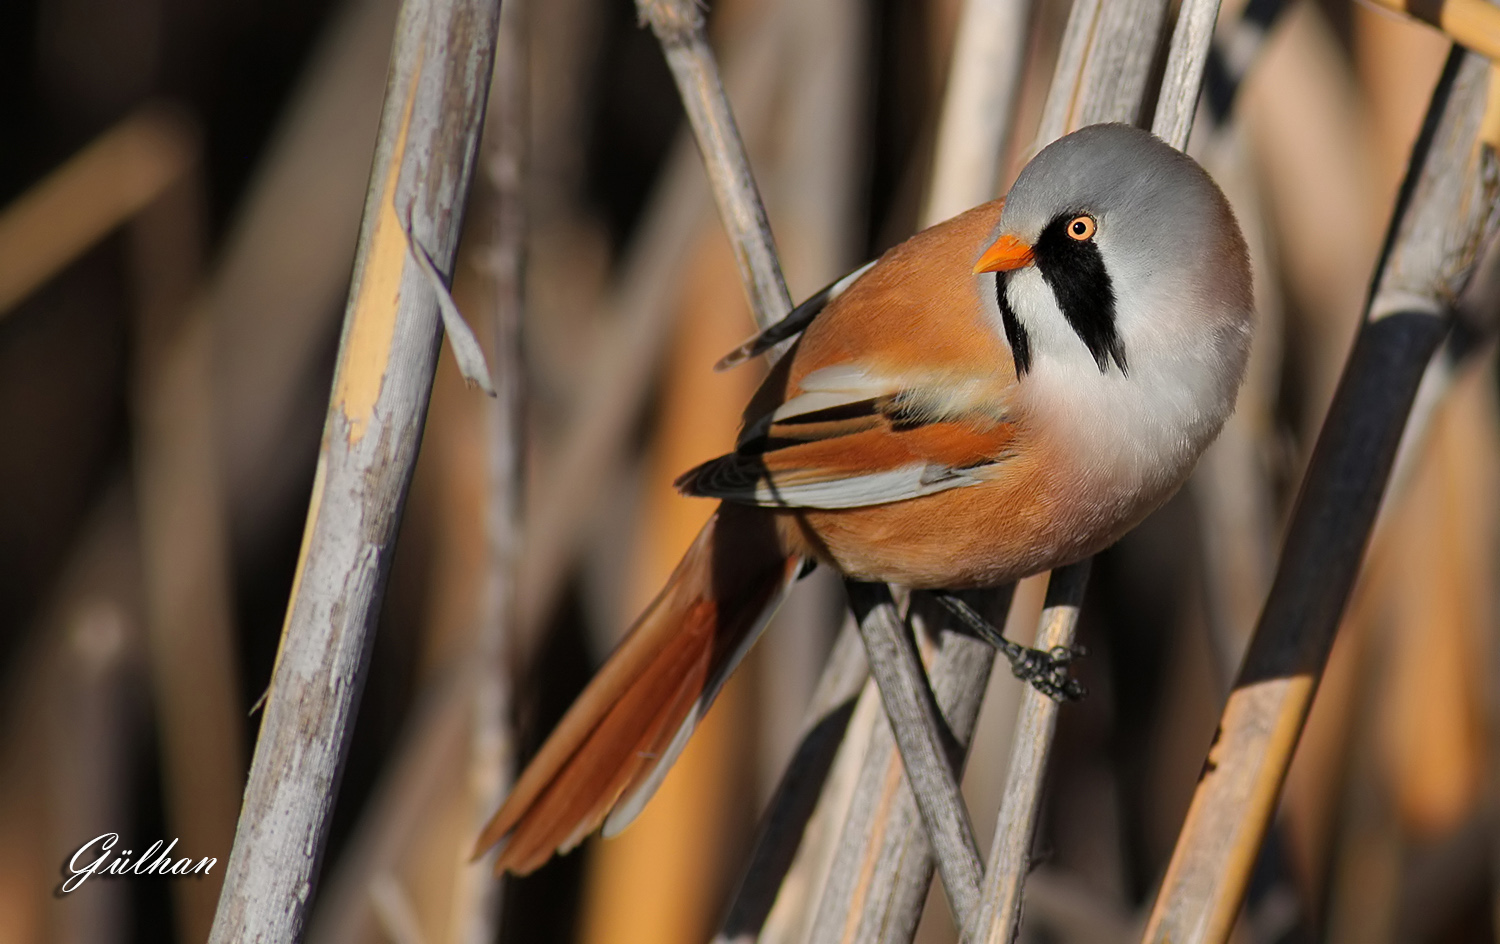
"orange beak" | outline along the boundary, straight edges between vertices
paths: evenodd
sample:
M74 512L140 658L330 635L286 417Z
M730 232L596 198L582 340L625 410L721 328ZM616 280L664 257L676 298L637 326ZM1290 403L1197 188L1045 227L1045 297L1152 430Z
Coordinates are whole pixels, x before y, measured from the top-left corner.
M1010 235L1004 235L988 248L974 266L973 273L1009 271L1031 265L1034 261L1033 251L1031 246Z

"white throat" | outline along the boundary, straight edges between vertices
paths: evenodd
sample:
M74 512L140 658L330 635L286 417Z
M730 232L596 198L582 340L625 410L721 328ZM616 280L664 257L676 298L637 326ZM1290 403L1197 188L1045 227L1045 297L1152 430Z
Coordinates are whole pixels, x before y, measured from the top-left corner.
M1249 347L1248 313L1204 311L1200 300L1172 292L1171 281L1150 272L1114 280L1116 328L1122 342L1128 373L1110 362L1104 371L1063 314L1041 272L1033 267L1012 272L1007 289L1009 303L1030 340L1030 367L1017 383L1015 406L1082 461L1075 469L1090 484L1118 497L1156 495L1179 484L1231 412ZM1004 335L992 285L984 294L994 327Z

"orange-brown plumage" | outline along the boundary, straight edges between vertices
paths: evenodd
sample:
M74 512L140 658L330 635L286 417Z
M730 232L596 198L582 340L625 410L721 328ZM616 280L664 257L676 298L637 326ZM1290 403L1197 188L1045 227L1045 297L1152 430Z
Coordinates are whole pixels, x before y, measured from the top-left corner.
M650 795L724 679L807 560L824 561L848 577L937 589L993 585L1079 559L1115 541L1178 488L1231 409L1247 355L1252 308L1245 248L1226 201L1200 168L1149 135L1123 126L1094 126L1060 140L1033 159L1008 195L918 234L815 297L726 362L797 337L752 399L735 450L682 476L680 489L724 502L662 591L553 733L478 841L480 849L504 840L496 868L527 872L605 823L607 831L624 826Z
M568 850L602 823L612 808L648 779L696 702L727 671L767 610L791 581L802 561L786 554L769 517L755 509L726 506L710 520L658 596L637 621L522 774L511 793L476 842L479 852L508 836L495 868L524 874L538 867L558 849Z

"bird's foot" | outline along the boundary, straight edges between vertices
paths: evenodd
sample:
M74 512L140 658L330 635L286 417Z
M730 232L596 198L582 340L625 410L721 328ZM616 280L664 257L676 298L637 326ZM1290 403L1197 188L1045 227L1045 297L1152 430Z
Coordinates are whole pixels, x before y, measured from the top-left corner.
M1047 651L1024 647L1014 646L1019 652L1019 657L1004 651L1011 662L1013 674L1018 678L1029 683L1041 693L1058 702L1081 700L1087 693L1086 688L1068 674L1068 667L1087 652L1082 646L1069 647L1059 646Z
M1010 640L961 598L953 594L938 592L933 596L976 636L993 646L1011 662L1013 674L1056 702L1081 700L1088 693L1083 685L1068 675L1068 667L1087 652L1082 646L1067 647L1059 646L1046 651L1023 646Z

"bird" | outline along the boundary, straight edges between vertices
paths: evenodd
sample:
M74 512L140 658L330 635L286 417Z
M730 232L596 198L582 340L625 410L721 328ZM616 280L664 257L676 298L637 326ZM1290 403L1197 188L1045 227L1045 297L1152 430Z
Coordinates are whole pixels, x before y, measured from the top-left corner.
M500 842L494 872L529 873L601 828L608 837L628 825L654 793L723 684L800 575L821 563L849 578L941 592L995 586L1083 559L1111 545L1177 491L1233 409L1252 341L1254 311L1248 250L1229 203L1208 173L1184 153L1130 124L1099 124L1077 130L1044 147L1024 167L1005 196L924 230L819 292L719 362L724 369L789 343L746 408L734 450L686 472L675 484L685 495L719 499L719 506L660 591L534 756L476 842L475 858Z

